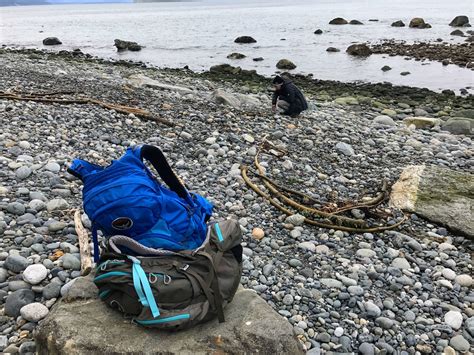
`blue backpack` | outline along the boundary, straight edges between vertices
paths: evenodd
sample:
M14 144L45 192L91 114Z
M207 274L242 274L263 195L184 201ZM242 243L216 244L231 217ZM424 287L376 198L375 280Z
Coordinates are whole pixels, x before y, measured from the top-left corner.
M206 223L212 213L213 205L200 195L190 193L173 172L161 150L151 145L130 147L120 159L112 161L111 165L105 168L76 158L67 171L83 181L83 202L84 210L92 222L92 232L94 248L94 260L98 262L99 252L97 231L101 230L105 236L122 235L130 237L147 247L175 251L195 249L203 243L206 237ZM147 158L170 189L159 183L142 160Z

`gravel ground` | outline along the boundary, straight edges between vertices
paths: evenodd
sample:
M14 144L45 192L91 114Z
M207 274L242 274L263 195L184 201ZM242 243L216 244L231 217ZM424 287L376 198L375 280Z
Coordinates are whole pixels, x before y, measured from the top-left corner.
M81 184L64 170L74 157L81 157L103 165L120 156L129 145L143 143L155 144L164 151L177 172L193 190L206 196L215 204L215 218L235 217L240 221L244 234L244 286L253 289L293 325L295 332L308 351L414 354L469 352L474 350L474 297L472 275L472 242L413 215L395 232L357 234L299 225L298 217L287 219L277 210L247 187L240 176L239 164L251 165L257 148L264 137L288 152L283 158L265 154L260 158L267 174L281 183L301 190L326 204L336 201L349 201L375 195L384 179L393 184L406 164L435 164L462 171L472 171L474 150L471 138L441 131L437 128L422 130L407 128L400 120L409 115L428 115L451 108L421 107L400 102L385 105L348 104L348 99L317 101L310 97L311 109L296 119L270 114L267 94L251 94L252 88L224 80L211 80L183 71L161 70L32 54L1 52L0 90L28 92L75 91L101 100L144 108L176 123L174 128L92 105L60 105L0 99L0 234L3 238L0 242L0 352L34 353L33 333L36 325L80 274L80 263L72 210L81 207ZM253 107L242 110L218 104L212 93L217 88L249 97ZM193 91L162 90L149 87L135 88L127 78L138 73L163 83L187 87ZM263 229L264 237L257 240L252 234L261 237L255 228ZM472 98L463 105L471 107ZM387 217L392 224L397 217ZM355 217L363 211L352 211Z

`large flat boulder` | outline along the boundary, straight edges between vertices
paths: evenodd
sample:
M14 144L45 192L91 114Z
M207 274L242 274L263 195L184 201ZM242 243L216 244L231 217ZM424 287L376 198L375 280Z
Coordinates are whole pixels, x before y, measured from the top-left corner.
M474 238L474 175L469 173L456 171L447 168L419 165L421 166L409 166L404 169L398 181L393 185L390 200L391 205L406 211L415 213L429 220L446 226L455 232Z
M426 117L418 117L414 116L416 117L407 117L403 119L403 121L407 127L408 126L414 125L417 129L424 129L431 128L435 126L440 125L442 121L438 118Z
M181 94L191 94L195 93L190 88L163 83L148 77L142 74L133 74L128 78L127 82L131 85L138 88L145 87L161 90L168 91L172 91L177 92Z
M247 108L257 108L263 106L259 99L254 96L237 93L230 93L225 91L221 89L217 89L212 93L212 97L215 102L224 105L230 106L238 109Z
M474 135L474 119L470 118L462 117L452 117L442 124L441 129L449 132L455 134Z
M79 278L72 286L67 296L57 303L47 317L39 326L36 333L37 351L38 355L73 354L232 354L252 353L271 354L303 354L299 342L293 334L292 326L272 309L268 304L253 291L239 288L232 303L225 308L226 321L220 324L215 320L181 332L165 332L139 327L126 320L116 311L109 308L97 298L97 290L90 278Z

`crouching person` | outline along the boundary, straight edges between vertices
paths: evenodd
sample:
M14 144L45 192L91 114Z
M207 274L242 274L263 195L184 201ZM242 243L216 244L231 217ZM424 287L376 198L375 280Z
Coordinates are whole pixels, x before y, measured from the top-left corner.
M275 90L273 94L272 103L272 108L273 112L276 112L278 108L282 110L283 114L295 117L308 108L307 102L303 94L300 89L295 86L291 80L277 76L273 80L273 85Z

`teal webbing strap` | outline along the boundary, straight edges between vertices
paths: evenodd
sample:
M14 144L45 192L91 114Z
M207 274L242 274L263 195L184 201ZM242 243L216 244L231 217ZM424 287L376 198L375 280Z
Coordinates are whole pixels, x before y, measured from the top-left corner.
M215 225L215 228L216 232L219 242L223 242L224 240L221 230L217 222Z
M154 318L160 316L160 313L147 278L146 274L143 269L140 265L140 261L136 258L129 256L127 257L133 261L133 278L134 286L140 301L144 307L149 307L152 314Z
M136 266L140 267L139 265L134 263L132 267L133 273L133 281L134 287L136 291L140 302L143 306L148 307L149 305L143 292L141 285L139 274Z

